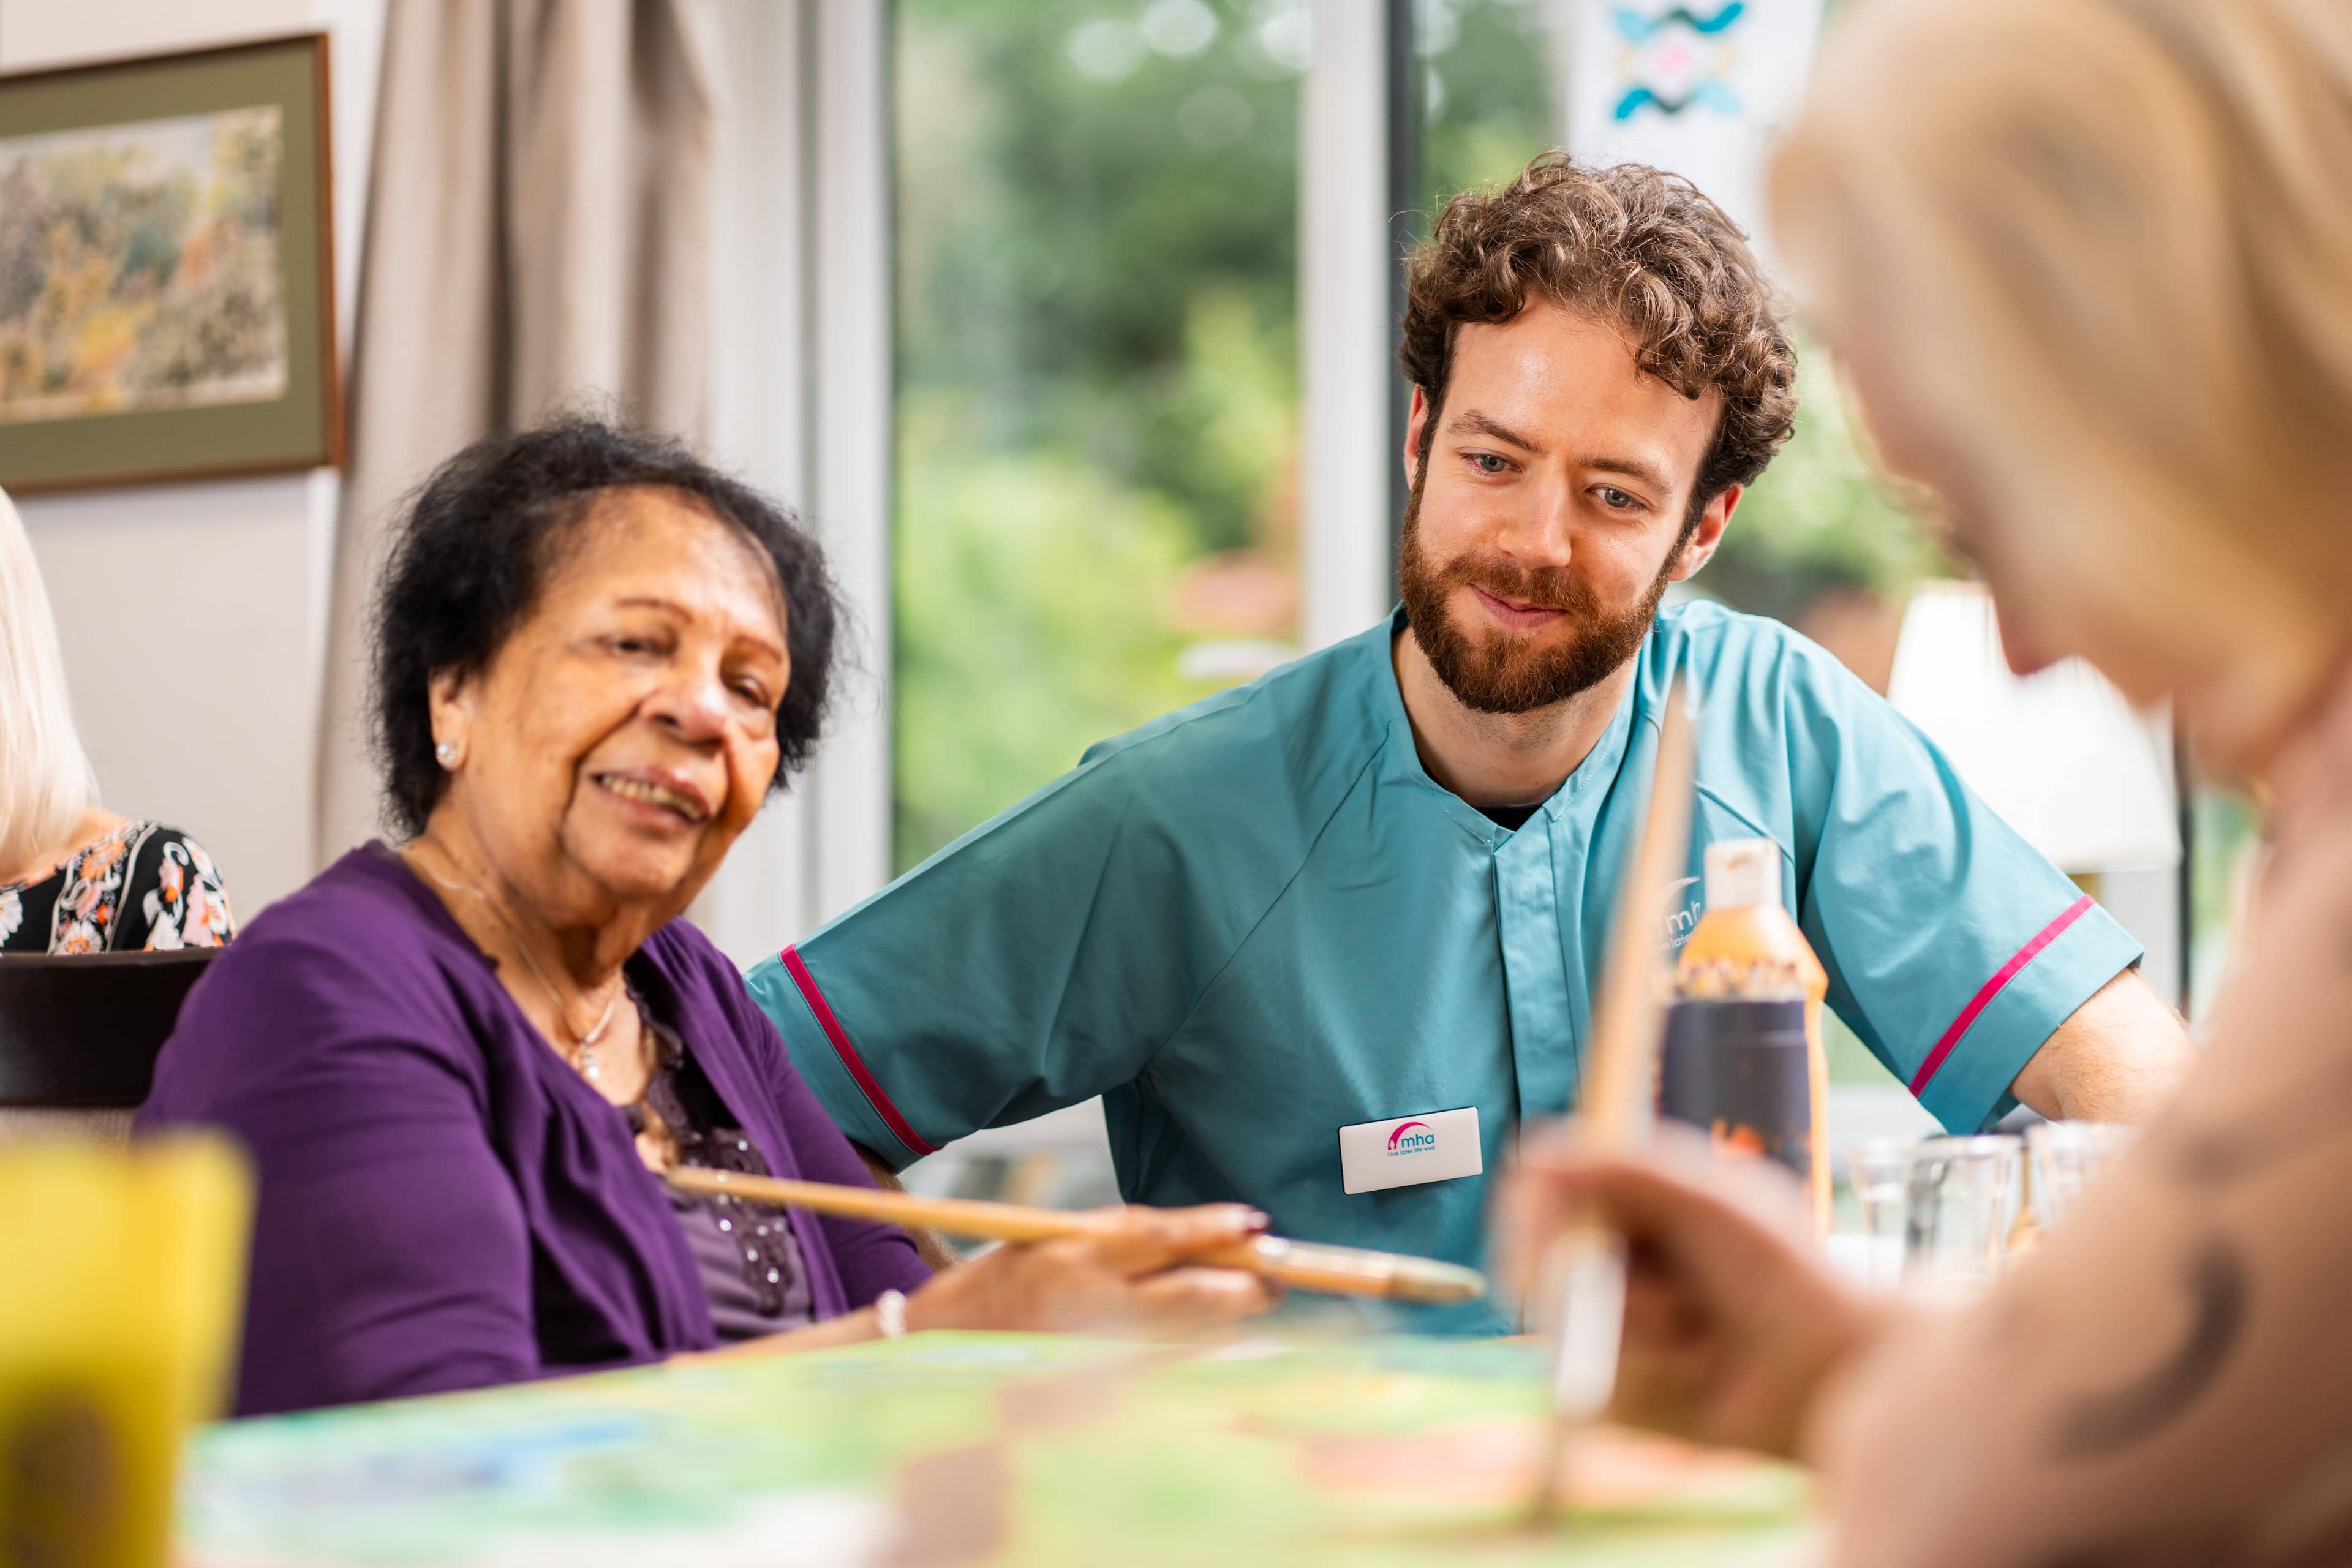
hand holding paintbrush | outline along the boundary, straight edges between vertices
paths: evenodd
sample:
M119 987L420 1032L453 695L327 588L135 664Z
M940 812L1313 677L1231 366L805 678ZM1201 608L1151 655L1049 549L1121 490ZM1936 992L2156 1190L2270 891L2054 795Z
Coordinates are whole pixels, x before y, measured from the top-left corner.
M1560 1508L1563 1472L1575 1435L1604 1412L1680 1437L1793 1457L1811 1398L1830 1371L1880 1330L1886 1310L1847 1290L1816 1258L1806 1193L1783 1169L1759 1161L1724 1165L1713 1159L1704 1132L1654 1126L1654 1084L1666 987L1661 952L1667 889L1685 866L1693 784L1692 728L1678 696L1665 714L1646 820L1623 886L1596 1013L1592 1056L1579 1120L1557 1138L1529 1140L1506 1182L1496 1216L1498 1245L1531 1262L1557 1313L1552 1439L1538 1485L1535 1520L1549 1524ZM1628 1234L1641 1245L1645 1285L1639 1311L1627 1308Z
M1605 1152L1643 1142L1654 1119L1654 1081L1665 988L1660 954L1670 885L1685 862L1695 773L1695 744L1686 691L1678 682L1665 705L1645 820L1621 886L1608 959L1594 1015L1593 1047L1580 1098L1579 1128L1588 1146ZM1626 1258L1623 1240L1593 1210L1573 1220L1546 1254L1544 1286L1557 1317L1552 1387L1553 1422L1532 1512L1539 1524L1557 1516L1561 1476L1574 1431L1606 1410L1614 1386L1625 1300Z

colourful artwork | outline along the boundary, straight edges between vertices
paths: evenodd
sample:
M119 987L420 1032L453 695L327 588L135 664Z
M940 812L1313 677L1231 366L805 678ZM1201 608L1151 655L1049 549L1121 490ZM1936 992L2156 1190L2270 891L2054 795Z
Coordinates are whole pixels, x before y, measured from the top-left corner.
M326 34L312 34L181 53L0 74L0 484L14 492L300 469L339 460L341 417L335 346Z
M181 1561L191 1568L470 1563L592 1565L717 1560L751 1564L1281 1564L1576 1563L1591 1568L1779 1567L1810 1561L1806 1482L1790 1468L1620 1433L1593 1434L1571 1457L1567 1483L1577 1506L1557 1528L1537 1531L1524 1518L1543 1443L1541 1353L1526 1344L1373 1341L1313 1346L1253 1341L1202 1352L1032 1335L937 1335L803 1356L702 1363L360 1409L226 1425L199 1437L183 1499Z
M0 140L0 425L278 399L289 384L287 300L279 242L279 175L284 142L279 107L270 105Z

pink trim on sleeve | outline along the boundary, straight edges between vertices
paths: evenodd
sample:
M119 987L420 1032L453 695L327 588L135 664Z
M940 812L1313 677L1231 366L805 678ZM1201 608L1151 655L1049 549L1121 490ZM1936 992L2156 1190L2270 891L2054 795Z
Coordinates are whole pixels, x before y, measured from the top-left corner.
M779 957L843 1064L871 1105L895 1136L919 1155L937 1152L936 1147L919 1137L877 1082L849 1039L795 949L788 946Z
M2040 953L2094 906L2094 899L2084 894L2029 941L1977 992L1928 1053L1908 1087L1914 1097L1920 1096L1931 1082L1955 1046L1986 1007Z

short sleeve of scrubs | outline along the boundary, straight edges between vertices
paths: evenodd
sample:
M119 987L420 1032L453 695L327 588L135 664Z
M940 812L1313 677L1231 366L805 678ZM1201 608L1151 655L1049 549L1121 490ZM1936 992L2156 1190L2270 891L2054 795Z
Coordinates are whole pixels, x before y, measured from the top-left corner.
M1315 778L1220 775L1207 752L1168 732L1213 715L1226 730L1275 722L1238 708L1246 697L1231 693L1093 749L1076 770L958 842L803 942L751 968L746 982L785 1039L795 1066L846 1134L897 1167L982 1127L1022 1121L1118 1088L1139 1077L1276 899L1312 840ZM1222 831L1202 834L1193 821L1212 800L1221 812ZM1301 763L1310 773L1332 761L1321 755Z
M1969 790L1932 742L1823 651L1773 626L1778 657L1752 650L1709 691L1722 719L1755 735L1785 726L1780 743L1792 797L1788 837L1799 921L1831 973L1830 1006L1948 1130L1973 1132L2014 1107L2010 1084L2054 1030L2097 990L2141 958L2141 949L2119 925ZM1762 802L1735 802L1744 769L1707 769L1703 759L1701 817L1708 816L1708 775L1718 781L1713 804L1767 813ZM1720 712L1723 698L1770 710ZM1704 665L1706 637L1693 637L1693 663Z

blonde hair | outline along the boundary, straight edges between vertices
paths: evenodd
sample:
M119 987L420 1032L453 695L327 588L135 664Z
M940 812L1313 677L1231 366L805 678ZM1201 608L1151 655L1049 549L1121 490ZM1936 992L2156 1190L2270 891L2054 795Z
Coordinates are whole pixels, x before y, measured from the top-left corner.
M1819 60L1809 101L1775 157L1770 189L1775 237L1807 303L1832 330L1868 334L1909 395L1916 424L1943 432L1987 502L2036 521L2097 506L2192 541L2200 559L2280 578L2300 562L2302 594L2340 593L2352 575L2352 536L2342 499L2352 455L2352 8L2339 0L1874 0L1854 9ZM2106 563L2114 575L2152 569L2125 559Z
M93 773L73 721L56 622L21 519L5 492L0 492L0 871L17 866L66 840L97 797Z

